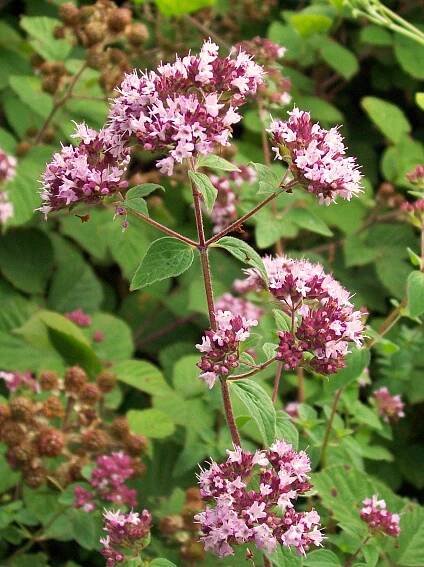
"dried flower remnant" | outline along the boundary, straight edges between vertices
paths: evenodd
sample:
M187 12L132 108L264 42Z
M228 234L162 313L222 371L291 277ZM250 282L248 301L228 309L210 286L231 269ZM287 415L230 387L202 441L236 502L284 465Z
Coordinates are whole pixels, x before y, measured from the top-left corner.
M316 123L312 123L309 113L295 108L289 113L289 121L272 121L269 131L274 145L273 149L277 159L286 161L294 178L311 193L318 197L320 203L328 205L339 197L349 200L361 192L361 174L355 158L346 156L346 148L337 126L326 131Z
M80 308L67 313L65 313L65 318L66 317L77 325L81 327L87 327L91 325L92 321L91 317Z
M387 387L382 387L372 393L373 399L379 414L385 422L395 422L405 416L404 409L404 404L400 395L391 395Z
M202 371L200 377L211 389L220 376L227 377L239 364L239 345L249 337L250 333L250 328L258 324L257 319L247 319L239 315L235 315L230 311L218 311L216 316L217 326L217 330L206 330L202 338L202 343L195 346L203 354L198 366Z
M321 519L316 511L296 512L294 508L294 502L312 487L309 482L310 464L308 456L304 451L296 452L291 445L282 441L276 441L268 450L251 453L235 446L233 451L228 451L228 459L222 465L212 461L209 468L200 472L199 479L202 498L213 503L195 517L200 525L202 535L201 539L207 551L211 551L222 558L233 554L235 545L254 543L259 549L271 553L280 545L294 548L302 555L312 546L320 546L323 539L319 524Z
M98 132L88 127L84 124L78 124L74 137L81 139L79 146L63 146L60 152L54 154L52 162L48 164L42 178L43 188L41 192L42 204L39 210L46 215L50 212L71 206L80 202L91 203L97 203L103 198L111 195L127 187L127 182L123 178L130 157L129 151L125 150L113 156L109 150L110 144L110 136L106 128Z
M364 324L361 311L355 310L348 291L330 275L325 273L321 266L308 261L291 259L284 256L264 257L264 263L269 279L269 290L278 301L281 308L292 321L292 329L279 332L279 345L276 357L282 361L285 370L292 370L305 362L305 353L309 353L309 365L318 372L325 374L331 374L344 367L350 343L355 343L358 347L362 345ZM234 282L237 291L263 290L265 284L256 269L246 269L247 279Z
M374 495L370 498L365 499L362 503L362 507L360 513L361 518L366 522L372 531L381 532L389 536L396 537L400 535L400 525L399 527L400 518L398 514L392 513L387 509L386 502L382 499L378 499L377 495Z
M145 151L166 152L167 156L157 162L157 166L164 175L172 175L174 164L201 154L213 153L215 146L228 146L232 126L242 118L236 111L250 95L254 95L262 81L263 71L245 52L240 51L233 57L218 57L219 47L209 40L204 43L198 55L189 54L181 59L177 56L175 62L161 65L154 71L128 74L120 86L109 115L109 126L112 133L111 148L114 153L120 152L130 143L132 136Z
M106 537L99 539L102 546L101 554L106 558L106 563L107 567L114 567L117 563L121 563L127 558L136 558L148 543L151 526L151 515L147 510L143 510L141 514L132 511L128 513L120 512L122 511L105 510L103 515L104 519L104 530L106 533Z
M210 215L214 226L212 231L216 234L231 224L237 217L237 211L238 195L237 190L244 182L251 183L255 183L257 176L256 172L252 167L244 165L239 165L239 171L230 172L226 175L220 176L214 175L210 175L210 180L218 192L216 201Z

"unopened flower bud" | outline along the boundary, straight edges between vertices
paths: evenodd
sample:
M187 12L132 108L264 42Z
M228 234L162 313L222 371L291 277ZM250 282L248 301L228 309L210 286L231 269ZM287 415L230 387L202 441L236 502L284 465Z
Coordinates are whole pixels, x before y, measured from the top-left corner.
M109 30L116 33L123 31L127 25L131 23L132 17L131 10L124 8L117 8L111 12L107 22Z
M23 472L24 481L29 487L33 488L37 488L41 486L46 481L47 477L47 472L45 468L41 465L37 465L33 467L32 466L25 468Z
M111 433L119 439L124 439L129 433L129 427L127 419L123 416L117 416L113 421L111 425Z
M172 515L168 516L162 517L159 523L159 531L164 535L171 535L178 531L183 529L184 525L182 516L178 515Z
M146 450L147 446L147 439L143 436L131 434L125 438L124 442L126 451L132 456L136 457Z
M57 388L59 383L59 377L57 373L53 371L46 371L41 372L38 380L41 388L44 391L48 391L53 390Z
M64 437L62 432L56 429L50 428L41 431L38 436L37 443L38 448L40 455L50 457L52 457L60 455L64 447Z
M96 384L92 383L86 383L81 389L79 396L80 401L88 405L95 405L99 401L102 396L99 388Z
M62 418L65 412L63 405L61 401L58 397L54 396L50 396L49 398L44 401L42 407L42 411L43 415L49 419L56 418Z
M78 23L80 12L77 6L69 2L62 4L59 8L59 16L62 21L66 24L72 26Z
M82 436L82 446L91 451L97 451L101 452L107 449L110 445L111 441L109 435L105 431L101 430L94 429L92 430L87 430Z
M97 385L102 392L105 393L112 391L116 384L116 375L112 372L108 370L103 370L97 375L96 380Z
M145 43L149 37L149 32L147 28L144 24L140 23L133 23L127 31L127 37L131 45L138 46Z
M22 396L18 396L10 401L10 409L12 418L17 421L24 423L28 423L32 420L33 416L33 403L29 399Z
M78 366L73 366L75 367L68 368L65 374L64 381L65 391L74 394L79 394L82 388L87 381L87 376L85 372L82 368Z
M21 424L15 421L11 420L7 420L1 424L0 431L0 440L4 442L6 445L11 446L15 445L23 441L26 435L25 431Z
M36 448L28 441L24 440L22 443L9 448L7 455L8 461L13 465L14 463L23 464L27 463L37 456Z
M85 27L85 38L86 36L85 44L87 47L91 47L99 43L103 40L106 31L104 26L98 22L89 22Z

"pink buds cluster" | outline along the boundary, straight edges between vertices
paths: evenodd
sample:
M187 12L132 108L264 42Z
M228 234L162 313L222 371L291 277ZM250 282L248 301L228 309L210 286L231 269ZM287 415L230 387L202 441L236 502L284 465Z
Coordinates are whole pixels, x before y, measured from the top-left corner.
M320 203L329 204L339 197L349 200L361 192L360 184L361 176L355 157L345 157L346 149L343 143L343 139L337 127L326 130L322 128L316 123L312 123L309 113L295 108L289 114L289 121L272 121L269 132L275 145L273 149L277 159L286 161L294 178L310 192L317 196Z
M104 515L104 530L106 533L106 537L99 539L102 546L101 554L106 558L106 563L107 567L113 567L118 563L122 563L127 557L137 557L145 546L147 545L151 526L151 515L147 510L143 510L141 514L134 512L124 513L120 511L105 510Z
M42 178L43 188L41 192L42 204L39 210L46 215L51 211L62 209L79 202L94 203L127 187L127 181L122 179L129 161L129 151L124 149L118 154L113 154L109 150L111 140L108 130L104 129L99 132L87 127L84 123L77 126L77 127L74 137L82 140L78 146L63 146L60 152L54 154L52 162L48 164Z
M383 499L379 500L376 494L369 498L368 498L363 501L360 513L361 518L367 523L371 530L381 532L389 536L396 537L400 534L400 528L399 524L400 518L398 514L392 513L387 510L386 503Z
M109 455L102 455L97 458L95 468L92 470L89 482L94 491L94 493L82 487L76 487L74 495L74 507L81 508L90 511L95 508L94 501L95 497L120 505L137 506L137 497L136 490L129 488L125 482L136 474L132 458L122 451L114 452Z
M254 183L257 178L256 172L252 167L244 165L239 165L239 171L230 172L226 175L222 176L211 175L210 180L218 192L217 198L211 214L211 218L214 225L213 230L214 234L219 232L231 224L237 217L237 211L236 207L238 200L237 189L245 182L250 183Z
M381 388L373 392L373 399L377 408L378 412L385 422L395 422L405 416L404 409L404 404L400 395L391 395L387 387L381 387Z
M320 517L315 510L307 512L296 512L293 503L311 487L308 474L311 470L308 456L304 451L296 452L291 445L282 441L277 441L267 450L250 453L236 446L233 451L228 451L228 459L222 465L212 461L208 469L202 471L199 477L201 495L204 500L214 502L213 506L198 514L195 519L200 523L201 537L206 550L212 552L221 557L232 555L234 551L233 546L253 542L260 549L271 554L280 545L294 548L303 555L311 546L319 546L324 538L319 527Z
M424 198L418 200L414 202L409 202L405 201L401 206L401 211L406 214L407 220L413 225L420 229L424 226Z
M202 343L195 346L203 354L198 366L202 371L200 377L211 389L220 376L227 377L239 364L239 345L249 337L250 333L250 328L258 324L257 319L247 319L242 316L233 314L231 311L218 311L216 315L216 320L217 326L216 330L206 330L202 338Z
M29 372L12 372L0 371L0 379L3 379L7 388L10 392L14 392L22 387L26 387L35 392L39 392L39 387L33 375Z
M90 326L92 322L92 318L80 308L79 308L65 314L65 317L77 325L81 327L86 327Z
M355 310L350 300L349 292L330 275L325 273L321 266L305 260L296 260L281 256L264 258L264 263L269 279L269 291L279 300L281 308L292 322L292 329L279 332L279 345L276 357L282 361L286 370L293 369L305 362L304 353L309 353L309 363L312 368L323 374L332 374L345 365L345 355L349 352L349 343L353 342L358 346L362 345L363 331L362 313ZM265 285L256 269L247 269L247 279L234 282L238 291L244 291L261 289Z
M409 172L406 176L409 182L415 185L420 189L424 189L424 164L418 164L414 169Z
M15 157L9 155L0 148L0 185L6 182L11 180L15 177L16 171L16 166L17 162Z
M209 40L204 43L198 55L189 54L182 58L176 57L175 63L160 65L156 71L145 72L140 75L136 72L127 75L118 90L119 94L113 103L109 117L110 128L114 135L113 151L123 147L132 136L145 151L166 152L167 156L156 163L163 174L172 175L175 162L180 163L185 159L212 152L216 145L228 145L232 126L242 118L236 111L246 100L249 95L255 94L258 86L262 81L263 69L252 61L249 55L241 50L233 57L218 57L219 47Z

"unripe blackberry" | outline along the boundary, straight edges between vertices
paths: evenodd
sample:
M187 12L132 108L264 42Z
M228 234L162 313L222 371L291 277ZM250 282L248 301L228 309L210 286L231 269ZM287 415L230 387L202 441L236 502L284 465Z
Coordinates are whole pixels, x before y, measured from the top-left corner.
M10 410L9 405L5 404L0 404L0 424L1 424L10 417Z
M47 478L47 472L45 468L41 465L37 465L33 467L29 467L24 469L23 474L24 481L29 487L33 488L37 488L44 484Z
M29 141L23 141L18 143L16 147L15 152L18 157L21 157L27 154L30 149L31 149L32 145Z
M119 439L123 439L130 434L129 427L126 417L122 416L117 416L113 421L110 428L112 434Z
M127 25L131 23L132 17L131 10L124 8L118 8L113 10L112 10L108 18L107 23L108 27L111 32L117 33L123 31Z
M65 412L63 405L60 399L56 396L52 396L43 402L42 408L42 412L45 417L49 419L56 418L61 418L64 416Z
M95 405L99 401L102 396L101 392L99 388L96 384L92 383L86 383L81 389L79 396L79 400L83 403L89 405Z
M62 21L66 24L72 26L79 22L78 21L80 13L78 7L71 3L67 3L62 4L59 8L59 16Z
M85 44L87 47L91 47L101 42L105 35L106 29L101 23L97 22L89 22L85 27Z
M4 442L6 445L11 446L15 445L23 441L26 435L24 429L21 424L15 421L8 419L1 424L0 429L0 440Z
M143 44L147 41L149 37L149 33L148 29L144 24L140 23L135 23L130 26L126 32L126 35L129 42L131 44L134 46L138 46Z
M91 451L101 452L109 448L111 441L109 436L106 431L94 429L92 430L88 430L83 433L81 440L83 447Z
M78 394L87 381L87 376L85 372L80 366L75 366L67 369L64 378L64 383L65 391L74 394Z
M33 411L34 409L32 401L22 396L18 396L10 401L9 405L10 407L11 417L15 420L24 423L29 423L33 418Z
M168 516L162 517L159 523L159 531L164 535L172 535L178 531L183 529L184 525L183 518L179 515L172 515Z
M143 436L136 435L130 434L124 438L124 442L125 450L132 456L136 457L146 450L147 446L147 439Z
M97 385L102 392L105 393L112 391L116 384L116 375L112 372L108 370L103 370L97 375L96 380Z
M180 551L182 559L188 562L191 562L195 564L203 560L205 556L205 552L203 546L199 541L193 540L189 540L183 544Z
M45 370L47 371L42 371L38 379L42 391L48 391L53 390L57 388L59 383L59 377L57 373L53 371Z
M9 448L7 455L8 461L12 463L24 464L29 462L37 456L37 452L35 447L29 442L25 440L21 443Z
M54 457L60 455L64 447L64 437L62 432L56 429L51 428L47 428L39 432L37 440L37 445L40 455L50 457Z

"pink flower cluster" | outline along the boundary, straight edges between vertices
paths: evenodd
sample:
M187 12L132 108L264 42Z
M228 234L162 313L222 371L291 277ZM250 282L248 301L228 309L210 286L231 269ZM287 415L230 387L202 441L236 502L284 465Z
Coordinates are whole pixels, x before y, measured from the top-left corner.
M213 230L215 234L219 232L231 224L237 217L237 211L236 206L238 201L238 197L236 189L240 187L243 182L252 183L256 182L257 176L256 172L252 167L244 165L239 165L239 171L230 172L226 175L220 176L214 175L210 175L210 180L218 192L216 201L211 214L211 218L214 225Z
M200 524L201 536L205 549L221 557L234 554L233 546L253 542L259 549L272 554L278 544L294 548L303 555L312 545L319 546L324 538L319 528L320 518L315 510L307 512L296 512L293 503L311 487L308 474L311 470L308 456L304 451L296 452L291 445L282 441L276 441L268 450L251 453L235 446L234 451L228 451L228 459L222 465L212 461L209 468L202 471L199 477L201 495L204 500L215 502L213 506L198 514L195 518Z
M90 326L92 322L92 318L80 308L79 308L65 314L65 317L77 325L81 327L86 327Z
M269 290L280 302L280 306L292 322L292 329L279 332L279 346L276 358L283 361L285 370L293 369L303 363L305 351L314 356L309 362L312 368L323 374L332 374L345 365L345 355L349 352L349 343L353 342L358 346L362 345L363 333L362 313L355 310L350 300L350 293L330 275L325 273L321 266L305 260L295 260L280 255L274 258L264 257L264 263L269 279ZM264 282L256 269L247 269L247 279L235 281L235 286L238 291L258 290L264 288Z
M289 114L289 121L273 121L269 129L274 145L273 149L278 159L287 161L292 174L310 192L319 198L320 203L330 204L338 197L349 200L361 192L360 182L361 176L355 157L345 157L346 149L343 143L343 139L337 127L326 130L322 128L316 123L312 123L309 113L295 108Z
M83 487L76 487L74 495L74 507L82 508L89 512L95 507L93 502L95 497L120 505L136 506L137 502L137 497L136 490L130 488L124 483L135 474L132 458L121 451L105 455L99 456L96 460L96 467L92 470L89 482L95 492L91 492Z
M360 512L361 517L373 531L380 531L389 536L396 537L400 534L400 528L399 524L400 518L398 514L392 513L387 510L386 503L383 499L379 500L376 494L371 497L364 500L362 504L362 508Z
M423 188L424 190L424 164L419 164L411 171L406 175L407 179L413 184L419 186L419 188Z
M39 390L38 384L30 372L12 372L0 371L0 379L3 379L8 390L14 392L21 387L26 387L35 392L38 392Z
M111 139L108 129L104 129L98 132L88 127L84 124L79 124L76 129L74 137L81 140L78 146L63 146L60 152L54 154L52 162L48 164L42 178L43 187L41 192L42 204L39 210L46 215L51 211L62 209L78 202L96 203L102 198L117 192L127 187L127 181L122 179L129 161L129 151L124 149L118 154L113 155L109 150Z
M387 387L381 387L381 388L373 392L373 398L377 408L378 412L385 422L391 421L395 422L399 419L405 416L404 409L404 404L401 399L401 395L391 395Z
M0 148L0 184L4 183L11 180L15 177L16 173L16 167L17 161L15 157L9 155Z
M134 137L144 150L166 152L167 156L156 163L163 174L172 175L175 162L180 163L185 159L212 152L216 145L228 145L232 125L240 121L241 116L236 112L249 95L253 95L262 81L263 69L252 61L249 55L241 50L233 57L218 57L219 47L209 40L204 43L198 55L189 54L181 59L178 55L174 63L159 66L156 71L145 72L140 75L136 72L127 75L118 90L119 94L113 103L109 117L110 128L113 134L112 152L122 151L122 147L128 145L129 138Z
M195 346L203 354L198 366L202 371L200 377L211 389L218 377L229 375L239 364L239 345L249 337L250 333L250 328L258 324L257 319L247 319L242 316L233 314L231 311L217 311L216 318L217 326L216 330L206 330L202 338L202 343Z
M401 211L406 213L407 218L411 223L413 225L420 229L424 224L424 197L423 199L419 199L414 202L409 202L405 201L401 206Z
M106 537L99 539L102 546L101 554L106 558L106 563L107 567L113 567L118 563L123 562L126 558L126 554L130 557L137 557L148 542L148 538L151 527L151 515L147 510L143 510L141 514L132 511L128 513L124 513L120 511L105 510L104 515L104 531L106 531Z
M228 311L236 316L240 316L247 320L259 320L263 314L263 310L252 302L240 297L236 297L230 293L226 293L216 300L215 307L216 311Z

